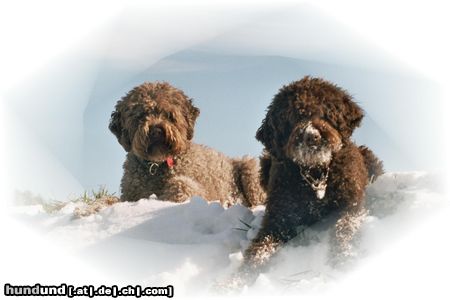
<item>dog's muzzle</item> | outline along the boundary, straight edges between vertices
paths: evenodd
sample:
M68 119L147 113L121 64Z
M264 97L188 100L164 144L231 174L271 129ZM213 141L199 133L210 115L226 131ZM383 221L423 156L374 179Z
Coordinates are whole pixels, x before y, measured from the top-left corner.
M164 140L165 137L165 133L163 128L159 126L152 126L149 131L149 137L151 141L160 141Z
M319 147L323 144L323 139L319 130L312 125L313 124L309 122L305 128L304 128L302 141L304 145L313 149L317 149Z

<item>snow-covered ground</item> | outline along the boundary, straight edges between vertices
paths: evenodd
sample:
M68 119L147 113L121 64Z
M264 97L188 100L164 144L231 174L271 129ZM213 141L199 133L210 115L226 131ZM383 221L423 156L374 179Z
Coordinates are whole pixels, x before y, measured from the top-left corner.
M195 295L208 292L215 282L225 278L237 268L242 259L242 252L256 232L264 213L264 207L258 207L252 211L240 205L224 208L217 202L208 202L196 197L182 204L160 201L153 197L133 203L117 203L87 217L78 218L74 217L74 208L84 205L71 203L56 213L46 213L41 205L17 206L13 208L13 214L48 238L56 241L97 268L109 274L115 282L122 282L147 285L173 285L177 295ZM437 176L426 173L386 173L367 189L367 203L371 213L362 227L358 251L359 255L356 268L393 247L403 236L415 231L422 224L435 215L448 204ZM284 247L273 260L268 272L260 275L256 283L245 290L246 294L278 292L287 294L294 293L308 294L330 290L339 285L339 281L352 273L354 269L336 270L327 265L329 231L310 230L304 234L308 237L308 243L293 243ZM252 227L249 231L246 224Z

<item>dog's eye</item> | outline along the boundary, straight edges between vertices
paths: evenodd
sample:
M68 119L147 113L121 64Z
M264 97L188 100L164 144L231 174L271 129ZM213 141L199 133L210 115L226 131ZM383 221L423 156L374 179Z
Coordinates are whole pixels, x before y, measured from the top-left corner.
M158 115L158 113L156 109L154 108L150 109L149 109L145 111L145 116L149 116L154 117Z
M166 114L167 119L172 122L176 121L175 120L173 113L169 112Z
M141 121L145 120L146 114L145 112L139 112L137 115L137 119L141 120Z

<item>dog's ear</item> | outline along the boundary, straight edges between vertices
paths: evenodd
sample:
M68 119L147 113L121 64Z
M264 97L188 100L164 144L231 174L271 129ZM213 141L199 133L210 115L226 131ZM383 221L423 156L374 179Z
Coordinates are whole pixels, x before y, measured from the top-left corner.
M344 100L346 105L346 111L342 114L346 124L347 124L346 129L344 129L345 133L348 137L350 137L354 130L358 127L359 127L364 116L364 112L362 108L357 105L351 98L352 97L349 97Z
M194 135L194 129L196 120L200 113L200 110L196 107L193 104L192 99L189 99L188 104L189 102L189 112L187 118L188 126L187 135L187 139L191 141Z
M349 115L350 119L349 122L353 130L360 126L362 120L364 116L364 112L362 108L361 108L357 105L352 105L351 109L349 110L351 111Z
M131 143L128 132L122 127L121 123L121 119L120 112L116 111L111 112L111 116L109 126L108 126L110 131L115 135L118 141L128 153L131 149Z
M257 131L256 134L256 139L262 143L270 153L273 147L274 129L272 124L270 120L271 118L267 115L263 120L261 125Z

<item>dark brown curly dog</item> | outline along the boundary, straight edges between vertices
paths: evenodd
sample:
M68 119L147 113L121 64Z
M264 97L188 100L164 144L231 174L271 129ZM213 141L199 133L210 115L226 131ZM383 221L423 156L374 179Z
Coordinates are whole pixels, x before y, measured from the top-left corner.
M261 204L265 199L265 195L259 183L259 166L256 159L246 157L239 159L232 159L208 147L193 143L194 127L199 111L182 91L166 83L145 83L134 88L116 104L116 110L112 113L109 128L116 136L119 142L128 153L123 167L124 173L121 183L121 201L136 201L154 194L161 200L180 202L197 195L207 200L220 200L222 204L230 204L241 203L247 206Z
M297 236L300 231L317 223L336 213L338 219L334 223L332 254L338 263L344 258L352 255L351 241L366 213L364 206L365 189L368 183L384 172L382 164L367 147L358 147L349 139L353 131L360 123L363 117L363 111L352 99L349 94L335 85L318 78L306 77L281 88L268 108L266 116L257 132L256 137L265 147L261 163L261 182L268 194L266 210L261 229L244 254L244 262L234 280L236 286L250 283L255 279L258 273L280 246Z

